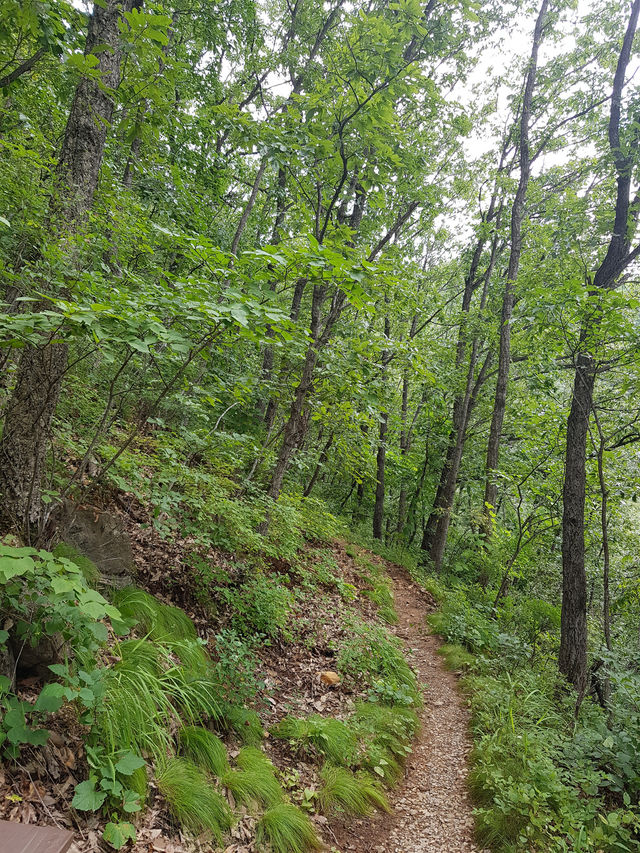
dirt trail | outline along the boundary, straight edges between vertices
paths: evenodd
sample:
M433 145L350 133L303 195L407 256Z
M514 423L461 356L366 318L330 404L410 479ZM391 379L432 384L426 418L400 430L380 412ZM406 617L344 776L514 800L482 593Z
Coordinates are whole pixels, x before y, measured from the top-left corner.
M336 837L338 849L346 853L470 853L483 853L474 841L472 809L465 785L468 769L467 760L471 745L468 733L468 711L457 689L455 676L446 670L437 651L440 641L429 633L424 619L429 609L428 596L413 583L401 568L387 570L393 580L395 601L399 622L394 631L403 642L420 681L427 684L421 731L407 763L405 781L390 797L393 813L370 820L353 821L342 826Z

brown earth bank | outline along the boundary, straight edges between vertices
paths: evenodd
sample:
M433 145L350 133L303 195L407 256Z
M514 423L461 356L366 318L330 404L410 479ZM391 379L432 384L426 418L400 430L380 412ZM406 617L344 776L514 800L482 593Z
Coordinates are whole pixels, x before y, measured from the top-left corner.
M392 579L399 624L391 629L403 642L409 659L425 689L421 731L408 758L403 782L389 797L394 813L367 819L312 817L328 848L342 853L435 851L456 853L478 850L473 841L473 819L465 785L469 749L467 709L456 688L456 677L445 669L437 650L440 642L428 632L425 617L435 606L430 596L413 582L405 570L389 564L364 549L356 549L361 557L381 565ZM304 608L293 614L294 634L285 642L275 642L262 652L258 670L266 689L254 702L266 729L290 712L300 716L315 713L342 718L349 717L357 700L366 698L366 691L356 678L344 678L339 685L324 685L319 673L335 667L335 652L344 632L344 602L334 588L325 588L321 596L305 600ZM48 725L53 735L45 747L24 749L19 762L0 765L0 818L72 829L75 835L72 853L113 850L100 839L105 818L97 814L77 813L70 805L75 784L87 776L83 742L86 732L69 706L52 717ZM179 605L191 616L215 658L215 634L225 621L222 613L213 622L190 593L183 556L188 550L188 541L168 541L158 535L151 524L140 525L144 509L134 514L129 507L118 507L131 540L136 583L167 602ZM210 853L212 844L193 841L173 824L152 782L147 810L137 819L137 842L125 848L130 853ZM294 801L305 786L312 790L318 786L317 766L289 750L284 742L267 737L262 746L277 766L296 779L290 793ZM366 588L353 549L337 542L329 549L344 581L359 593ZM252 853L255 818L241 808L239 819L224 850L228 853ZM359 594L353 605L364 622L378 621L375 607L366 595ZM233 576L239 558L212 550L207 558ZM27 678L17 686L24 700L35 698L39 685ZM311 542L304 556L309 566L328 548L315 549ZM286 576L291 568L284 564L270 568ZM232 737L227 743L232 757L236 747Z

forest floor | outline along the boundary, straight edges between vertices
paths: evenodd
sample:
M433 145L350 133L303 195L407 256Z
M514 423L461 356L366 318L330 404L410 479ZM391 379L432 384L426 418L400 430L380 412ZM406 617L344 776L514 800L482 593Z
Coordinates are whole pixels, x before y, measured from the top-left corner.
M468 730L469 712L457 686L456 675L448 671L438 651L441 641L430 633L425 617L436 608L430 595L413 582L406 571L361 548L355 560L346 544L336 542L325 552L309 549L309 566L329 553L342 579L353 589L363 586L362 561L376 564L392 581L398 625L386 627L399 638L423 688L422 726L406 764L404 780L389 796L392 813L366 818L312 816L330 850L354 853L482 853L474 842L474 823L466 783L471 745ZM287 643L276 643L265 649L261 667L268 693L259 710L267 729L289 712L301 716L316 713L345 719L366 693L358 682L347 679L337 688L323 686L317 675L335 666L335 648L345 630L345 604L336 590L324 589L322 595L305 599L304 612L296 613L300 635ZM78 725L67 708L50 718L51 738L46 747L25 749L19 763L0 765L0 818L28 823L51 824L75 830L73 853L111 850L100 838L104 818L97 814L77 813L70 807L74 785L87 774L83 745L84 727ZM206 640L214 629L204 613L195 606L183 581L182 547L168 545L149 525L143 529L131 518L130 530L138 571L135 579L144 589L187 610ZM126 848L133 853L187 853L210 849L176 831L152 785L152 797L138 822L138 842ZM262 747L281 770L296 775L296 788L317 788L317 771L282 742L268 736ZM247 812L238 820L224 853L254 853L254 817ZM358 616L365 622L376 621L376 608L366 595L358 595ZM233 557L211 554L219 566L233 573ZM31 700L32 678L21 684L24 699ZM289 567L274 560L273 569L285 576Z
M339 849L346 853L484 853L475 843L472 807L466 786L471 741L468 733L469 713L458 689L456 676L447 670L438 651L441 641L429 631L426 621L427 612L433 608L429 597L409 577L404 569L385 563L386 571L393 581L395 605L399 620L398 625L391 629L403 642L408 658L424 688L424 705L421 729L406 765L404 782L390 795L392 815L378 815L372 819L350 820L335 833Z

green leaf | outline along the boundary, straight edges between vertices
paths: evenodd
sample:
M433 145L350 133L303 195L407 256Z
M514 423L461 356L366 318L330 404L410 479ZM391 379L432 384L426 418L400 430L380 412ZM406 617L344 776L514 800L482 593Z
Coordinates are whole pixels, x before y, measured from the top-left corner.
M132 790L125 790L123 798L123 810L128 813L134 813L141 810L140 799L140 795L136 792Z
M45 729L28 729L26 742L37 746L41 746L45 744L49 738L50 732Z
M136 841L136 832L134 827L131 823L125 822L110 822L106 824L103 836L104 840L117 850L121 849L128 840Z
M21 575L32 573L35 567L35 563L33 559L28 556L18 558L6 557L0 557L0 582L6 582L12 578Z
M106 792L96 790L95 783L91 780L87 780L80 783L76 786L74 796L72 800L72 806L76 809L82 811L95 811L101 807L107 796Z
M44 686L38 697L34 706L34 710L52 713L58 710L62 705L64 701L64 687L56 683L52 683Z
M134 753L128 750L118 761L115 766L116 771L124 775L131 775L138 769L144 766L146 762Z

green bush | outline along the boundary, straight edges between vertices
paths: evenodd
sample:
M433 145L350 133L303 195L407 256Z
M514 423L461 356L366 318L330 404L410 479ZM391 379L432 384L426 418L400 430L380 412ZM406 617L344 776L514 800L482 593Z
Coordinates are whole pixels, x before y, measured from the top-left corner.
M36 647L39 643L65 650L68 657L68 665L54 663L50 667L54 673L65 679L65 684L46 684L34 705L20 700L12 692L12 680L0 674L0 742L9 756L17 757L22 743L41 744L47 740L48 732L40 727L47 713L58 710L65 699L76 702L83 708L92 708L103 689L89 672L76 673L77 662L91 670L96 651L108 640L108 620L118 632L127 630L119 610L105 600L101 594L89 587L82 570L73 560L44 551L0 544L0 610L11 627L13 645ZM7 647L10 637L8 630L0 630L0 649L10 657Z
M241 635L253 637L257 634L273 637L281 633L287 626L294 599L292 592L278 580L261 573L257 573L237 587L220 588L219 595L225 601L231 612L232 625Z
M215 635L215 661L214 668L217 680L224 686L225 698L243 705L251 700L265 688L265 683L259 676L257 672L258 660L253 642L239 635L235 630L228 628L221 631Z
M339 649L337 660L337 669L342 673L365 685L378 690L382 697L392 702L398 701L402 704L419 705L421 701L420 691L415 674L404 656L400 642L382 627L369 625L359 622L352 622L350 626L350 634Z
M419 721L416 712L410 708L385 705L370 701L357 703L351 723L357 733L362 745L362 756L360 760L362 766L375 773L388 785L393 785L400 776L403 764L411 751L411 741L418 729Z

